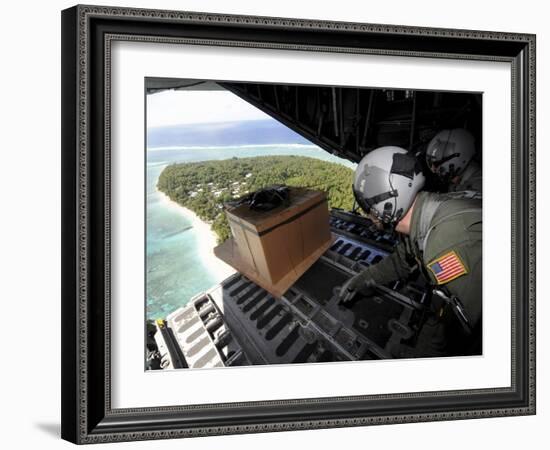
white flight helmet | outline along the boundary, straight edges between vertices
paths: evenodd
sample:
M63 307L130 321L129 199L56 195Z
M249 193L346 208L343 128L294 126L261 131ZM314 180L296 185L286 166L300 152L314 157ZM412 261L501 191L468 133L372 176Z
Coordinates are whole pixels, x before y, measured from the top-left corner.
M472 159L475 153L474 137L471 133L464 129L453 129L443 130L436 135L430 142L426 151L426 162L431 171L438 175L443 179L450 179L462 174Z
M419 190L424 186L425 178L421 170L420 165L415 157L402 148L394 146L384 146L369 152L360 162L355 171L353 186L353 190L356 201L366 212L372 215L386 225L395 224L405 215L411 206Z

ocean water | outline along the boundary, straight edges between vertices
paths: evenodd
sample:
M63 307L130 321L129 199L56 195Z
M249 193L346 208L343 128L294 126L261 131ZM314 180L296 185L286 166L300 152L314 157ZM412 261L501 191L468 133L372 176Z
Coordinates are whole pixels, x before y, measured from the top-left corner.
M223 280L222 276L201 257L198 242L198 234L189 220L168 203L156 189L158 177L166 166L173 163L228 159L234 157L246 157L276 155L290 155L307 156L327 161L340 163L355 169L355 164L332 155L316 146L307 144L263 144L199 146L182 146L174 145L154 147L149 146L147 150L146 182L147 188L146 215L146 283L147 309L146 314L148 319L163 318L176 309L186 304L193 296L212 287Z

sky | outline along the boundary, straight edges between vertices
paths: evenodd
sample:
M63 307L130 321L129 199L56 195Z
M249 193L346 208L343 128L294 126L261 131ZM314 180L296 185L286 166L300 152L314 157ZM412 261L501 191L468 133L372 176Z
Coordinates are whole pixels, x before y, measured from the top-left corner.
M150 128L181 124L212 123L235 121L265 120L271 117L228 91L179 91L169 90L158 93L147 95L147 126Z

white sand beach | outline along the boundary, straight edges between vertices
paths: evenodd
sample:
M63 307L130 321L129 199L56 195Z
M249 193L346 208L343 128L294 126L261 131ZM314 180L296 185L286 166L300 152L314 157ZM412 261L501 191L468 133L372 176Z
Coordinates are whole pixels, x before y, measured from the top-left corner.
M213 251L217 244L217 235L211 228L209 224L201 220L194 212L189 209L184 207L173 201L164 193L157 189L157 191L169 207L175 210L184 217L191 222L191 225L197 235L201 256L204 263L218 275L220 281L235 273L235 269L216 257Z

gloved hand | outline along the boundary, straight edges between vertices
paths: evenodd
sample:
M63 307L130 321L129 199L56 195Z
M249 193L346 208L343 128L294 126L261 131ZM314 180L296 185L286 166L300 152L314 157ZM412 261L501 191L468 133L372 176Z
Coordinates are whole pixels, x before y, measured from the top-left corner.
M349 279L342 285L338 294L338 300L340 304L345 304L351 301L354 297L358 290L374 287L375 283L372 279L368 270L366 270L355 275Z

